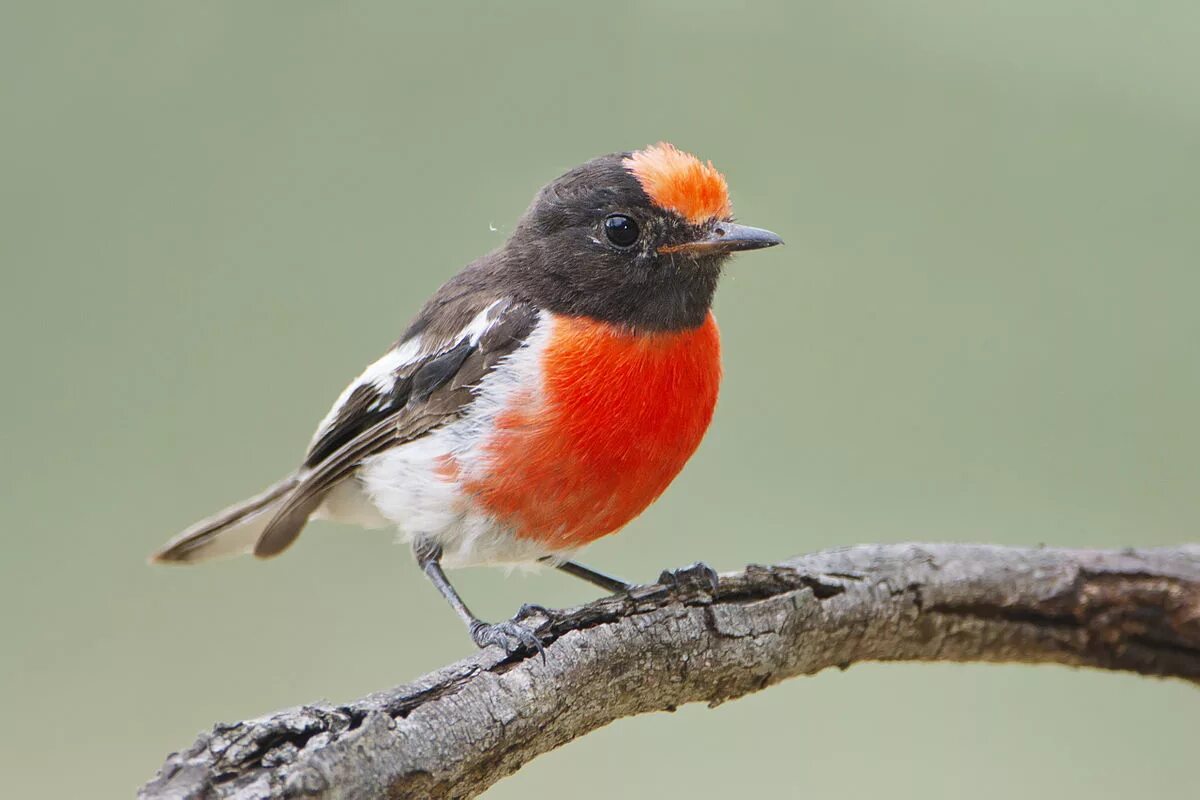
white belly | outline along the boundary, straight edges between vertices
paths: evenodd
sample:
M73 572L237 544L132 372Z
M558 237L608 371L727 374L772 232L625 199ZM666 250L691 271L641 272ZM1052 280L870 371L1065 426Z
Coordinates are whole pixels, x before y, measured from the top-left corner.
M417 439L366 459L355 474L330 492L318 513L319 517L374 528L395 525L403 542L419 537L431 539L443 547L443 564L450 567L490 564L517 564L534 562L545 555L565 559L570 552L549 552L544 544L516 537L510 529L479 509L462 489L462 481L480 470L484 457L482 450L494 426L497 415L520 396L528 402L539 402L541 390L540 358L554 323L544 315L523 346L503 361L482 381L470 410L461 418ZM453 459L458 471L450 475L445 467L447 458Z

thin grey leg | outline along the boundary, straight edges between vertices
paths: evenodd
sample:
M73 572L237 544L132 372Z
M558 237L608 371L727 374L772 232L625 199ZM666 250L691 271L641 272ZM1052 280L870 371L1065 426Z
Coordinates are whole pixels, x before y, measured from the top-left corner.
M557 569L588 582L611 593L618 593L627 591L632 587L630 583L597 571L573 561L566 561L555 565ZM543 557L542 562L552 563L552 559Z
M482 648L496 644L510 656L524 649L539 652L545 658L544 647L534 632L513 620L497 623L486 623L472 613L448 579L440 563L442 547L424 539L417 539L413 546L414 555L421 569L467 627L472 639L478 647Z

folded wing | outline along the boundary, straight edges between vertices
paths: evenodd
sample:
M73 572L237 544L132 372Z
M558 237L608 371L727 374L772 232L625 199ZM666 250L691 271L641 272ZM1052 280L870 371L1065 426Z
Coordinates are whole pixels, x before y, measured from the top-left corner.
M537 311L530 305L505 299L488 302L451 334L437 336L427 330L402 342L372 366L346 390L317 431L296 482L279 503L254 546L254 554L263 558L280 553L296 539L311 515L333 487L353 474L364 459L415 440L464 414L473 399L475 389L497 363L520 347L537 322Z

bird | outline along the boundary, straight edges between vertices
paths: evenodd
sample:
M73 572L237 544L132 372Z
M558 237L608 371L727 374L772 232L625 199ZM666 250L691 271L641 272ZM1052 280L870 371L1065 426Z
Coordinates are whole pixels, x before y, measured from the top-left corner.
M608 154L574 167L539 190L503 245L469 264L432 295L391 348L348 385L319 424L299 467L267 489L186 529L149 557L152 563L192 563L246 553L262 558L278 555L293 543L311 518L397 530L421 569L466 625L476 647L497 646L508 654L544 648L524 621L529 605L510 620L487 623L470 611L444 570L481 565L548 564L614 593L632 585L572 560L582 547L627 525L662 494L695 452L713 417L722 375L720 336L711 306L719 278L731 254L783 244L774 232L735 223L726 179L712 164L663 141L638 150Z

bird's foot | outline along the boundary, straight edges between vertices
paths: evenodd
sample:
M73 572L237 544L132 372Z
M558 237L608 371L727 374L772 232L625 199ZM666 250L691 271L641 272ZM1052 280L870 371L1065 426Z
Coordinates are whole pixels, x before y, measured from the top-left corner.
M672 570L663 570L657 582L673 590L680 590L692 588L703 590L713 594L717 591L719 583L718 573L702 561L688 566Z
M545 658L545 647L535 632L518 621L533 613L547 612L541 606L524 606L514 619L496 623L488 623L476 621L470 625L470 634L476 645L482 649L492 645L500 647L508 657L524 652L539 654L544 662Z
M514 620L525 620L532 616L542 616L549 620L553 620L555 616L554 612L547 608L539 604L526 603L521 606L514 617Z

